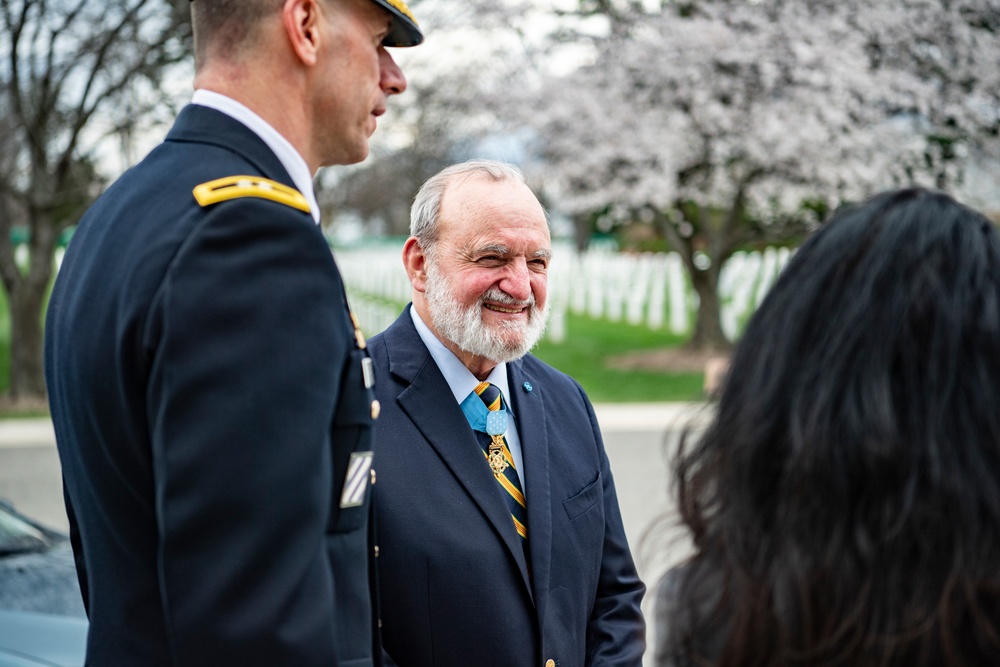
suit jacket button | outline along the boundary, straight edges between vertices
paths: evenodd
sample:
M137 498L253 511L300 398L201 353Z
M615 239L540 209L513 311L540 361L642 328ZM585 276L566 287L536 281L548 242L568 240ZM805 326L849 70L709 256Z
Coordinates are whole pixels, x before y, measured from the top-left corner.
M375 558L378 558L380 554L380 550L378 545L375 545L374 548L374 554Z
M555 667L556 662L552 659L546 660L545 667Z
M380 404L378 400L373 400L371 406L371 419L378 419L380 412Z
M370 468L370 478L371 482L370 482L373 486L376 482L376 472L374 468Z

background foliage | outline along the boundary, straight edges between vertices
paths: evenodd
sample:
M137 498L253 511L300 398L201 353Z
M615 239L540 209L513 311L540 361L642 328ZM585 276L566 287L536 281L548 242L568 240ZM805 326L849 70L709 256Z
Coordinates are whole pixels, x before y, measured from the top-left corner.
M838 206L885 188L915 183L942 188L989 213L1000 195L1000 0L618 0L413 0L413 5L428 38L425 45L393 52L410 81L407 94L394 98L375 138L371 157L360 166L323 170L317 181L329 233L343 238L406 233L409 202L422 181L446 164L477 155L520 163L549 211L556 231L585 249L595 234L628 230L639 246L677 251L698 295L698 322L685 345L725 351L732 343L720 323L719 279L735 252L771 245L794 245ZM188 0L0 0L0 278L9 303L9 395L42 398L41 307L54 270L51 251L91 199L158 140L178 107L188 100L192 70ZM17 265L11 240L15 231L28 239L29 263Z

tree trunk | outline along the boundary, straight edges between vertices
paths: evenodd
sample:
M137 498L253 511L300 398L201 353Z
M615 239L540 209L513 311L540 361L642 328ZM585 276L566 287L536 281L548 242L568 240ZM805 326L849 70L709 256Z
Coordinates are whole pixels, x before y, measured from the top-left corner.
M59 227L50 215L35 211L29 242L29 255L27 268L18 267L15 258L15 248L8 242L0 245L4 251L0 268L7 293L11 329L10 346L10 360L8 394L12 400L29 402L44 401L47 395L43 369L43 326L45 298L54 273L54 253Z
M41 316L45 290L34 288L29 281L21 281L14 285L8 294L11 329L10 349L11 353L9 383L9 396L15 400L45 399L46 394L43 369L43 340Z
M675 222L660 209L650 209L653 213L653 222L681 258L699 299L694 332L685 346L695 350L727 352L733 347L722 329L720 300L718 293L718 282L722 264L729 256L724 252L725 246L716 238L709 237L708 243L704 243L704 238L696 239L692 234L680 234ZM705 269L700 269L695 265L696 247L707 245L716 252L709 254L712 264ZM705 233L712 233L706 212L698 208L691 211L691 224L696 224ZM676 210L683 210L683 205L678 205Z
M592 222L590 214L576 213L572 217L574 236L574 244L578 252L584 252L588 247L592 233Z
M718 294L718 278L719 272L714 265L706 270L693 269L689 271L694 288L699 298L699 303L696 316L695 330L688 344L692 349L703 350L711 350L723 352L731 350L731 345L722 328L720 302Z

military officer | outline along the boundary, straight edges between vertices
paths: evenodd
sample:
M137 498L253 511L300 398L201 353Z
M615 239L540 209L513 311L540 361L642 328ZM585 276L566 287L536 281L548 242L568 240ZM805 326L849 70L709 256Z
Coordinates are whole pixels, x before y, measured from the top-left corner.
M89 621L88 664L120 667L169 665L366 666L380 662L369 582L368 487L374 417L372 373L363 338L350 315L340 275L321 230L311 179L320 166L360 162L389 97L406 89L406 79L385 47L417 45L423 36L403 0L197 0L191 4L196 56L195 94L161 145L110 187L81 220L61 268L49 306L45 346L46 376L63 473L72 540Z

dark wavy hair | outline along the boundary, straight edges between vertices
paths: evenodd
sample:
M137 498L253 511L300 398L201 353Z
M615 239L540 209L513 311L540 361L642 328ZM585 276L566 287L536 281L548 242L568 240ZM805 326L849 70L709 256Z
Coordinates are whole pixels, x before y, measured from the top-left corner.
M691 532L696 550L670 608L695 613L682 642L694 664L729 666L851 665L892 666L1000 664L1000 233L986 218L943 194L920 189L891 191L837 213L797 251L750 322L734 354L712 424L701 438L683 447L675 468L681 519ZM697 658L699 639L714 634L720 639L712 655Z

